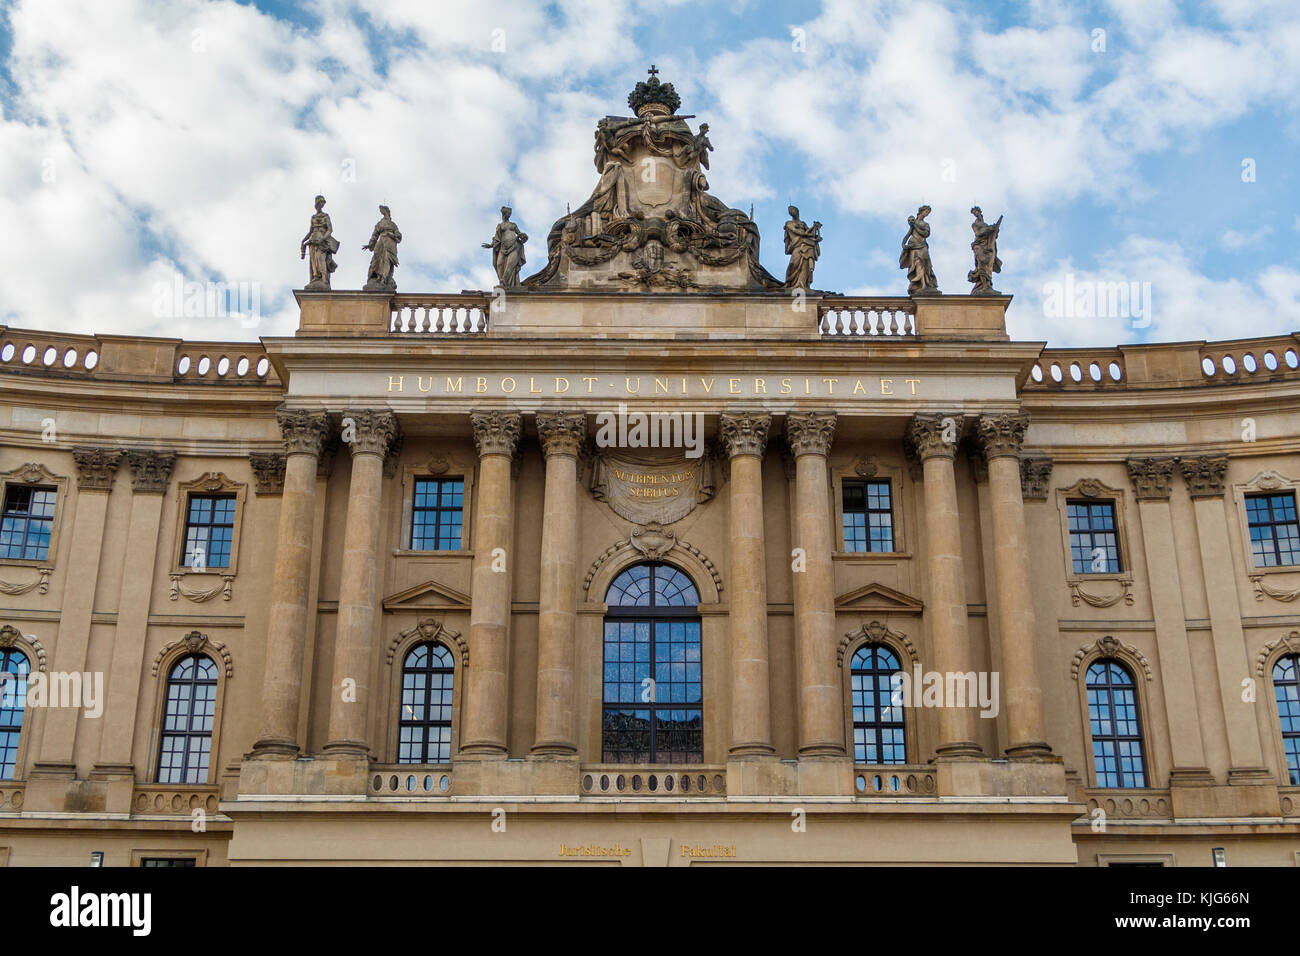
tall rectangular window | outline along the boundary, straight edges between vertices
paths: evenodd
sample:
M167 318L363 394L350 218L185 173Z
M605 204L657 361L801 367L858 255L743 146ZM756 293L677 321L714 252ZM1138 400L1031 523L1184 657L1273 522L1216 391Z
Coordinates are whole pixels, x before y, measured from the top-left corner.
M461 549L463 513L464 481L458 478L416 478L412 516L411 550L457 550Z
M1116 521L1115 503L1111 501L1067 501L1071 555L1074 574L1118 573L1122 570Z
M845 552L894 552L894 543L891 488L889 480L882 481L845 479L842 486L843 532Z
M230 564L236 504L236 494L191 494L188 498L184 552L182 558L182 566L199 569L214 568L228 568Z
M56 498L56 488L10 484L4 489L3 514L0 520L0 559L47 560L52 529Z
M1247 515L1254 565L1258 567L1274 567L1300 564L1300 526L1297 521L1297 510L1294 492L1250 495L1246 497Z

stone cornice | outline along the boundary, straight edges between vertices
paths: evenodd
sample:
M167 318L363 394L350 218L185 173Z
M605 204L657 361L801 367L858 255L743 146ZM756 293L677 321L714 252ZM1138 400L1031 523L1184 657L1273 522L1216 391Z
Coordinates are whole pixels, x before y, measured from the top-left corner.
M77 470L77 486L79 490L111 491L115 474L123 454L122 450L96 446L83 446L74 446L72 452Z
M975 439L985 458L989 460L999 457L1018 457L1023 446L1028 423L1028 416L1023 414L1006 414L993 416L982 416L977 420Z
M536 418L539 439L545 457L564 456L577 458L584 444L586 436L586 413L538 412Z
M1227 455L1214 456L1180 457L1178 463L1192 498L1211 497L1221 497L1224 493L1228 462Z
M329 420L325 412L300 409L291 409L281 406L276 411L276 416L284 441L287 454L307 454L319 458L324 443L331 431Z
M769 436L771 415L764 413L744 413L725 413L720 416L718 429L719 437L729 457L750 456L762 458L765 452Z
M134 493L162 493L166 490L175 462L176 456L174 452L151 450L130 450L125 453L132 475L132 489Z
M832 444L838 415L834 412L791 412L785 419L785 434L786 442L795 458L810 454L824 457L828 455Z
M386 456L399 435L397 418L392 412L369 409L351 409L343 413L340 432L341 440L348 445L353 456L365 455Z
M1168 500L1171 493L1172 481L1176 459L1172 457L1127 458L1126 465L1135 490L1135 495L1138 500Z
M497 455L513 458L518 448L522 430L522 417L520 413L495 411L471 411L470 416L473 433L473 439L480 458Z

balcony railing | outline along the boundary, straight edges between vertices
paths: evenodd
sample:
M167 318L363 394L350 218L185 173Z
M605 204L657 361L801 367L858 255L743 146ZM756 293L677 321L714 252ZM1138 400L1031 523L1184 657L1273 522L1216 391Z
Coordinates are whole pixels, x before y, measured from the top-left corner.
M1088 818L1092 819L1096 810L1101 809L1107 818L1140 820L1145 819L1172 819L1172 813L1169 789L1127 789L1089 788L1083 791L1088 809Z
M689 798L693 797L726 796L726 767L711 765L613 765L601 764L583 767L580 774L580 793L586 796L633 796L649 798L664 797Z
M199 786L183 787L163 785L135 786L131 810L138 815L190 815L197 809L214 815L218 810L219 786Z
M1142 345L1125 345L1109 348L1043 349L1024 387L1028 391L1051 390L1089 391L1146 388L1170 388L1209 385L1245 385L1287 379L1300 379L1300 340L1293 335L1215 342L1195 342Z
M451 793L452 779L451 766L446 764L389 764L373 766L368 789L370 794L380 796L444 797Z
M916 339L915 307L911 299L906 297L877 297L873 298L835 297L822 300L818 312L818 331L825 336L882 337Z
M389 334L414 335L481 335L487 333L490 310L491 298L488 294L463 294L459 295L398 295L393 297Z
M855 766L854 786L857 796L868 798L879 797L886 798L933 797L938 794L934 769L927 765L883 764L879 765L859 765Z

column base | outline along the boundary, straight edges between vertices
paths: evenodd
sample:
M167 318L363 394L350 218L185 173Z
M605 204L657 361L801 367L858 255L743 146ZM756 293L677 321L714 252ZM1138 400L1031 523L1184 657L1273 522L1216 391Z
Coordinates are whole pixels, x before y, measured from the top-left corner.
M364 759L368 761L373 760L373 756L366 742L351 740L328 741L322 748L322 753L328 757L342 759Z
M297 757L302 750L295 739L282 737L263 737L255 742L251 752L248 756L253 759L280 759Z
M803 796L854 796L854 763L845 753L818 756L801 753L797 765L798 795Z
M529 756L537 758L553 758L576 757L578 749L574 745L562 742L550 741L540 741L531 748Z
M962 758L987 759L980 745L973 741L958 741L944 744L936 748L936 754L938 758Z
M127 764L95 764L89 776L89 786L102 793L105 812L131 813L135 782L134 766Z
M1050 746L1044 741L1034 741L1022 743L1007 747L1005 752L1007 757L1014 760L1034 760L1053 756Z
M496 759L503 760L508 757L508 750L503 746L498 744L482 743L473 743L460 747L459 756L480 760L489 760Z
M937 792L942 796L1054 797L1066 798L1068 791L1064 763L1060 758L1031 761L1020 761L962 758L948 759L942 757L935 760Z
M775 757L775 748L769 744L761 743L738 744L728 751L728 760L737 759Z

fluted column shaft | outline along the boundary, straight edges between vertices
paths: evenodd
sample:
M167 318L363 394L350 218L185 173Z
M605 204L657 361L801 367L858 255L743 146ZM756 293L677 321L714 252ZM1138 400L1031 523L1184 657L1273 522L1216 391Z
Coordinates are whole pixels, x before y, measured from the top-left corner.
M509 553L513 521L513 483L510 466L522 431L520 414L493 411L471 413L474 438L480 457L474 521L474 555L471 576L470 650L472 665L466 669L466 691L461 752L469 756L503 757L507 755L508 695L508 639L510 615Z
M343 756L366 756L370 751L366 734L373 637L377 613L378 555L381 520L381 500L384 459L397 434L397 419L391 412L359 410L345 412L341 437L353 453L344 536L328 730L327 754Z
M1028 418L1008 415L982 418L978 426L978 439L987 460L994 561L1002 654L1003 686L1007 718L1007 754L1014 757L1044 756L1052 752L1045 740L1045 722L1037 650L1038 634L1033 602L1019 458Z
M578 512L578 454L585 436L586 414L538 413L537 424L546 464L542 534L538 634L538 664L535 741L532 752L541 755L569 755L577 753L575 684Z
M958 416L917 415L909 425L909 438L923 465L928 594L926 612L936 669L943 674L972 672L967 617L968 612L963 568L954 464L957 426L961 420ZM940 739L935 752L940 756L978 756L983 753L976 739L976 710L972 707L955 707L950 700L939 712Z
M729 751L732 756L757 756L774 754L771 737L766 575L763 518L762 466L770 425L770 415L762 414L721 415L719 427L720 437L730 457L730 523L731 601L730 615L732 670L732 741Z
M841 756L845 755L843 697L837 669L832 551L834 547L827 461L836 423L836 414L813 412L787 415L785 428L787 442L795 459L795 546L803 550L803 570L794 572L796 599L796 654L798 662L800 718L799 731L799 755L804 756Z
M286 467L278 530L276 555L267 628L266 653L262 695L262 729L253 749L257 755L297 754L300 748L297 736L307 618L307 600L312 555L318 458L330 425L325 413L281 409L277 415L286 446Z

